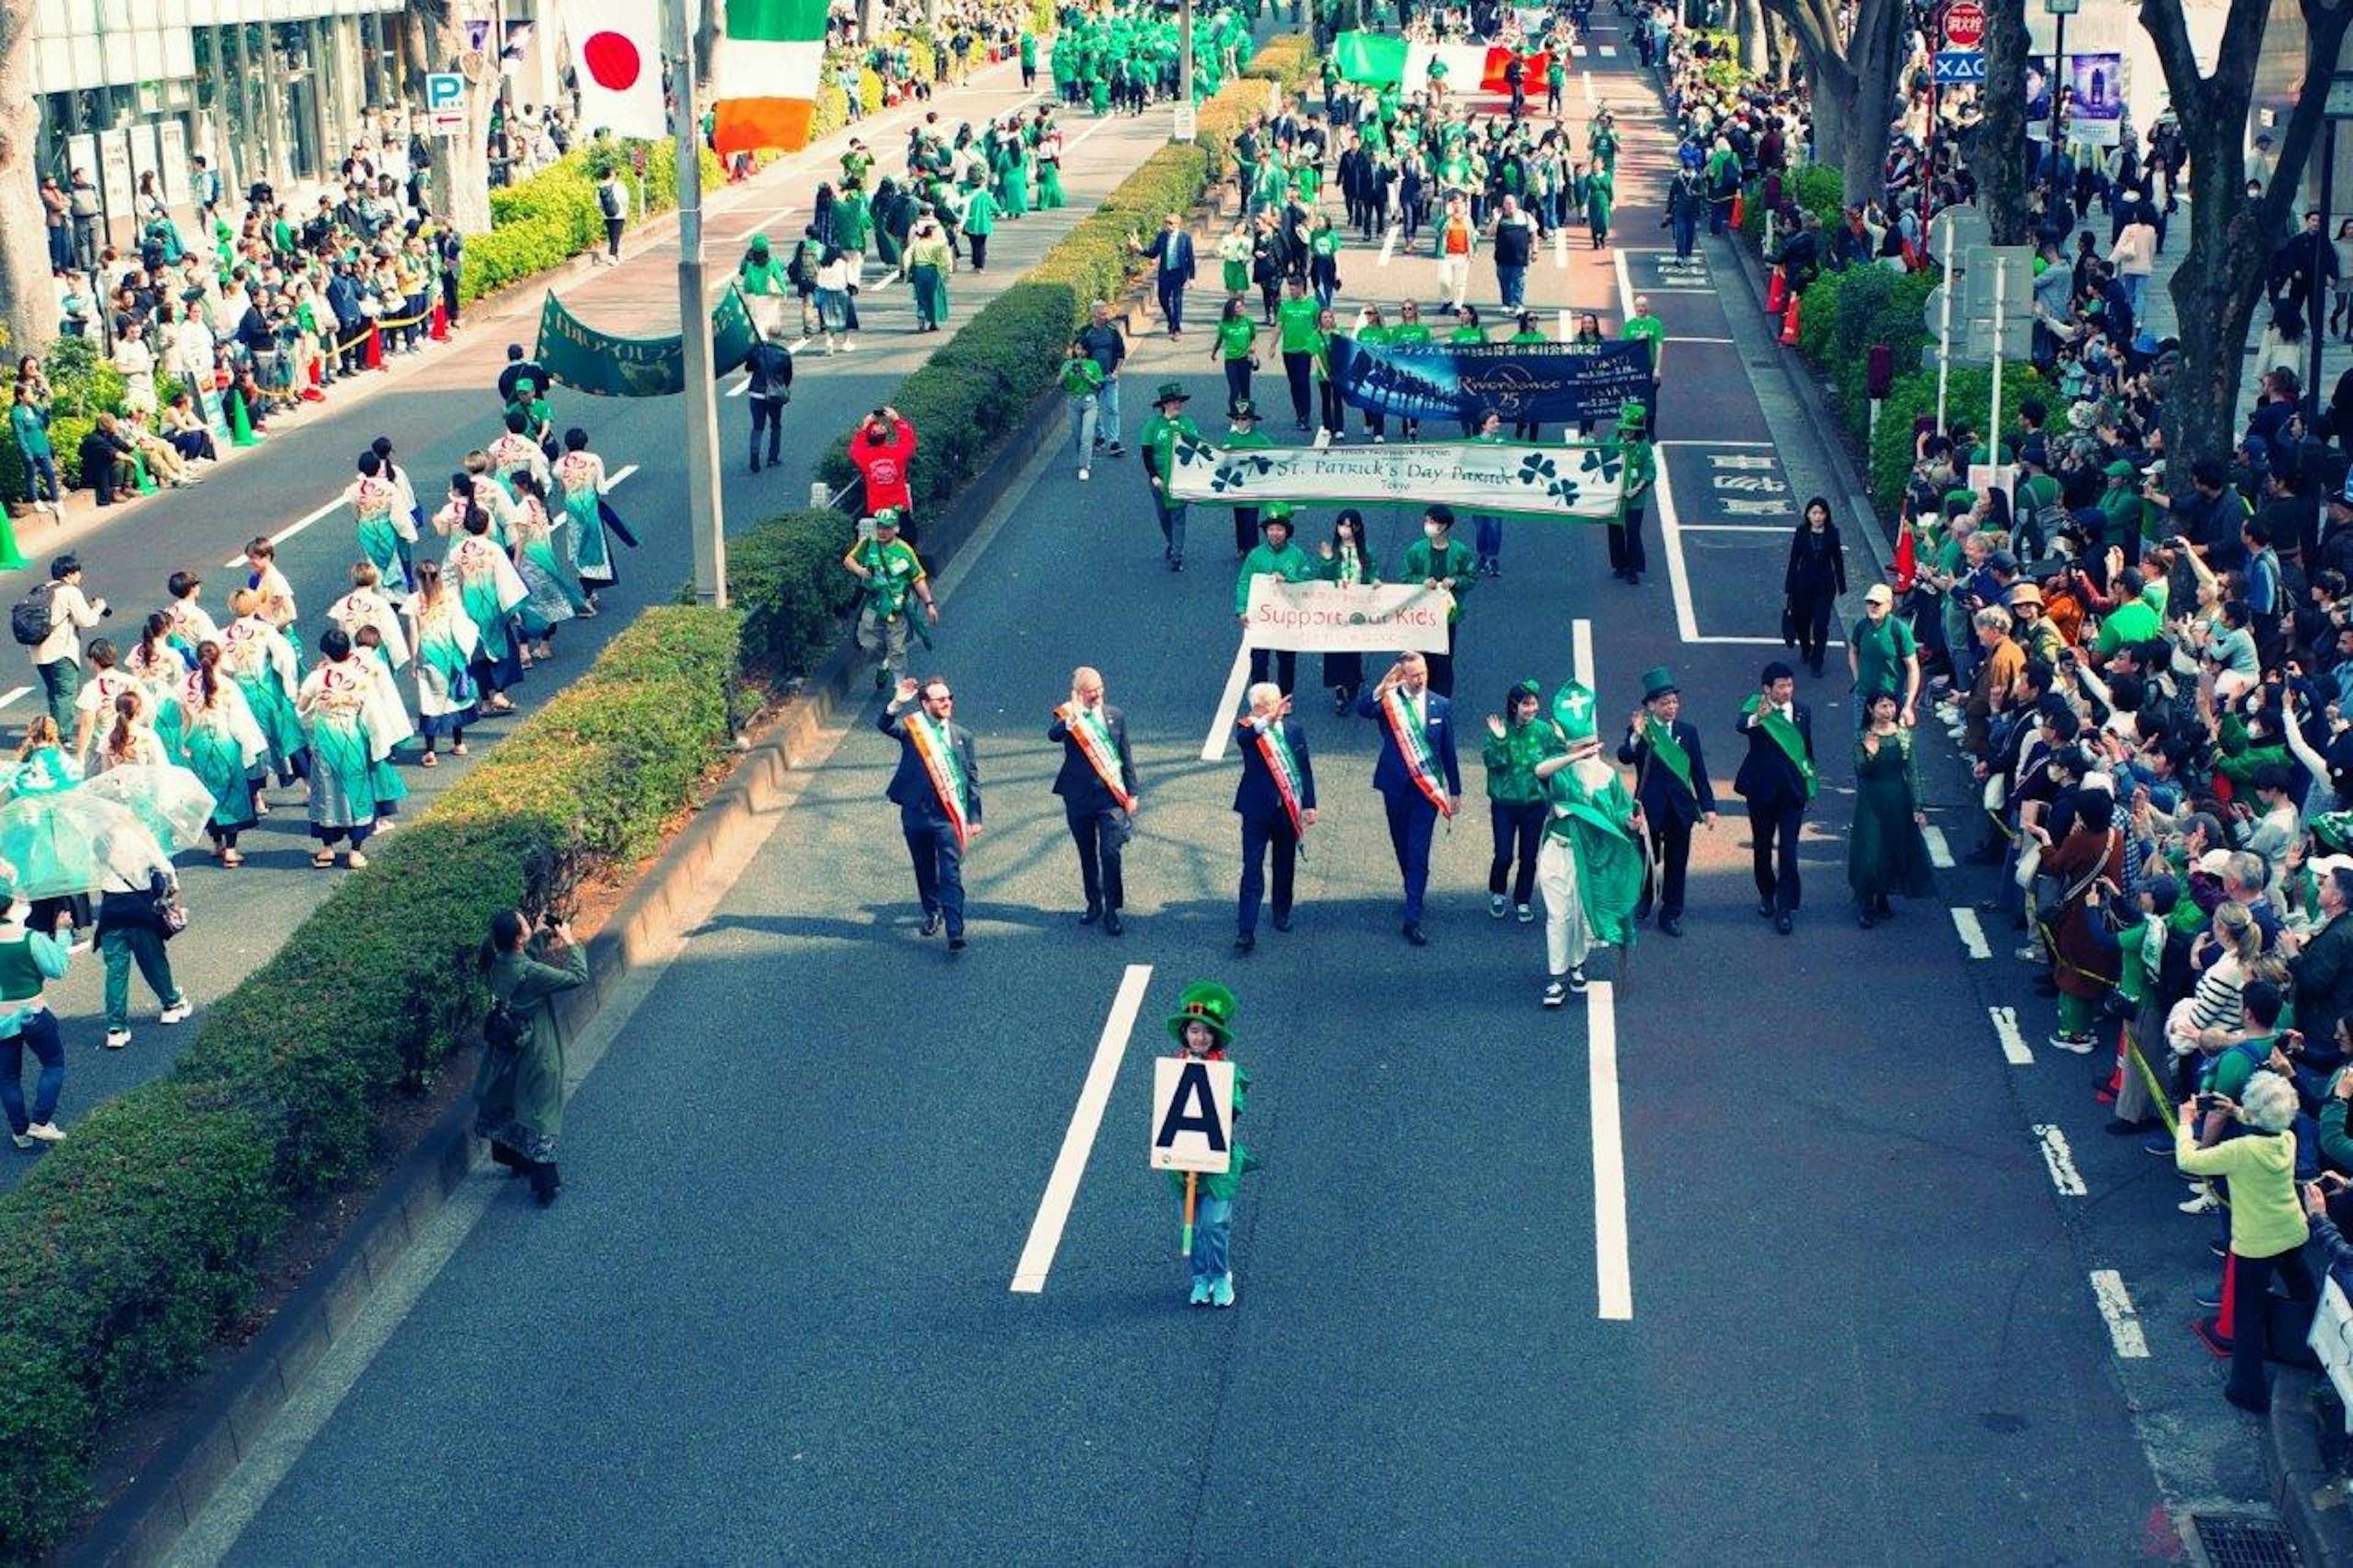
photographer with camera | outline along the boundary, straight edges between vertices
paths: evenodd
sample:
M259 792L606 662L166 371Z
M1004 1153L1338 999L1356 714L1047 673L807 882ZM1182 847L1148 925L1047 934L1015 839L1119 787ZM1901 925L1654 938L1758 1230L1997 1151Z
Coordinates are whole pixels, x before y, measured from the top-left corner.
M2225 1178L2230 1185L2229 1289L2236 1303L2234 1339L2221 1342L2211 1321L2201 1321L2197 1331L2212 1350L2228 1350L2232 1363L2225 1398L2242 1409L2262 1413L2269 1408L2269 1384L2263 1366L2270 1351L2270 1286L2274 1274L2285 1284L2291 1300L2308 1303L2316 1294L2300 1253L2310 1231L2295 1184L2297 1095L2293 1083L2276 1068L2281 1057L2274 1051L2269 1068L2249 1073L2236 1100L2217 1089L2203 1092L2179 1107L2175 1153L2177 1167L2188 1175Z
M12 608L12 633L19 644L30 647L49 714L67 733L78 723L76 701L81 682L81 630L94 626L112 613L106 600L87 598L81 588L83 570L78 557L69 553L58 556L50 563L48 584L36 589Z

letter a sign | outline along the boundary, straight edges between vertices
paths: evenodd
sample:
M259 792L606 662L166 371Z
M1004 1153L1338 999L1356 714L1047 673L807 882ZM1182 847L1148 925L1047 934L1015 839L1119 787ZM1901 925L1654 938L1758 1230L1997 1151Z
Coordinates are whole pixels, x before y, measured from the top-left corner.
M1233 1063L1167 1057L1155 1058L1150 1163L1154 1170L1220 1173L1229 1171L1232 1163Z

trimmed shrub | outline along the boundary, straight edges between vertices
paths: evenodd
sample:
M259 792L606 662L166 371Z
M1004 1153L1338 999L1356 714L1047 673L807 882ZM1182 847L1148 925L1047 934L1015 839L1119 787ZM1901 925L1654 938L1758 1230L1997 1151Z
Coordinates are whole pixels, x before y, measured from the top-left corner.
M1937 373L1934 365L1897 377L1883 407L1877 431L1869 450L1868 478L1873 502L1891 518L1895 515L1911 472L1914 426L1916 419L1936 414ZM1992 376L1990 366L1956 366L1950 371L1947 391L1947 420L1958 413L1981 427L1990 408ZM2021 400L2039 396L2051 407L2059 405L2054 387L2029 363L2010 361L2003 365L2002 397L2005 423L2011 421Z
M574 256L604 244L604 229L595 185L605 165L618 164L628 184L641 188L646 218L677 206L676 151L671 142L647 143L647 171L641 181L634 173L634 142L598 138L523 181L491 193L492 231L467 239L460 284L460 302L468 302L565 263ZM706 192L724 183L724 168L707 148L702 152L702 179ZM632 204L632 222L640 221Z
M0 1396L1 1553L23 1559L55 1544L86 1502L96 1427L140 1389L191 1372L220 1330L251 1301L259 1258L281 1232L290 1204L362 1170L376 1152L386 1104L422 1083L475 1033L487 998L473 959L491 916L504 908L562 909L579 877L647 853L726 747L742 623L731 611L680 606L647 610L570 689L535 715L301 923L269 962L208 1010L195 1039L168 1077L108 1100L0 1202L0 1243L12 1265L0 1284L0 1348L16 1355L12 1393Z
M742 649L744 666L780 681L809 674L839 643L841 620L856 604L859 585L840 563L854 535L842 513L829 509L796 510L761 523L729 541L727 563L730 597L743 606Z

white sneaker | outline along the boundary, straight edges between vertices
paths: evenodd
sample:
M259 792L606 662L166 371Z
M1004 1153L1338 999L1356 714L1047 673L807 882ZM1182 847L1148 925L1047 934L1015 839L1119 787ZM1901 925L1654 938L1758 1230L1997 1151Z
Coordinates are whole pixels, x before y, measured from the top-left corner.
M842 352L854 352L857 346L854 340L845 340L841 345Z
M1319 450L1327 449L1331 443L1331 436L1329 430L1318 430L1314 442L1314 447Z
M2202 1191L2178 1205L2179 1213L2193 1215L2218 1212L2221 1206L2219 1199L2211 1189Z
M1090 477L1090 468L1082 466L1077 471L1077 479L1082 482L1089 480Z
M132 1037L131 1032L126 1029L108 1029L105 1040L105 1047L110 1049L120 1049L127 1046Z
M1588 986L1587 978L1581 965L1572 967L1567 977L1569 989L1573 994L1582 994L1586 993Z
M63 1142L67 1138L66 1132L52 1123L33 1123L28 1127L26 1136L37 1142L49 1143Z
M159 1018L160 1024L167 1026L174 1025L191 1016L193 1012L193 1003L184 995L181 1001L164 1009Z
M1547 1008L1559 1008L1565 1005L1567 991L1564 982L1557 978L1547 983L1542 996L1542 1005Z
M20 1150L30 1150L40 1146L40 1141L31 1136L29 1132L24 1133L16 1133L12 1135L15 1146Z
M1530 905L1523 903L1516 906L1516 918L1520 923L1532 923L1535 919L1535 912Z
M2021 945L2015 952L2014 956L2022 963L2031 964L2042 962L2045 955L2040 943L2029 942Z
M1492 918L1499 920L1504 919L1509 907L1507 900L1502 895L1491 895L1489 902L1489 911Z

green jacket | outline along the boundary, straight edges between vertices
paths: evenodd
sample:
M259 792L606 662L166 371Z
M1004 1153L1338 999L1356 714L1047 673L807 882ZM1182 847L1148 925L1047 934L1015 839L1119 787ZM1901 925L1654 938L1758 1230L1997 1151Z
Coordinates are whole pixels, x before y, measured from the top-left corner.
M1464 599L1476 583L1475 555L1471 547L1450 538L1442 553L1426 537L1410 544L1404 552L1394 578L1403 583L1438 581L1451 588L1454 602L1450 616L1450 625L1460 623Z
M1537 763L1566 751L1566 744L1552 723L1538 720L1509 727L1503 737L1489 732L1482 746L1482 761L1487 770L1487 794L1491 800L1510 804L1525 804L1546 799L1546 787L1533 773Z
M522 1038L512 1048L485 1048L473 1091L477 1106L476 1131L533 1160L551 1159L562 1125L566 1047L554 1004L555 996L588 982L586 949L570 945L552 953L544 936L533 939L525 952L500 953L492 962L488 979L493 1000L503 1004L522 1026Z
M1314 560L1293 542L1288 542L1278 551L1263 541L1248 552L1239 570L1235 594L1235 615L1246 616L1251 584L1256 575L1270 574L1288 583L1313 581L1321 575Z
M2210 1148L2196 1147L2191 1120L2184 1120L2177 1130L2176 1158L2178 1170L2191 1175L2221 1175L2229 1180L2231 1247L2239 1257L2265 1258L2294 1250L2305 1242L2309 1230L2295 1186L2295 1138L2292 1131L2267 1134L2251 1129Z

